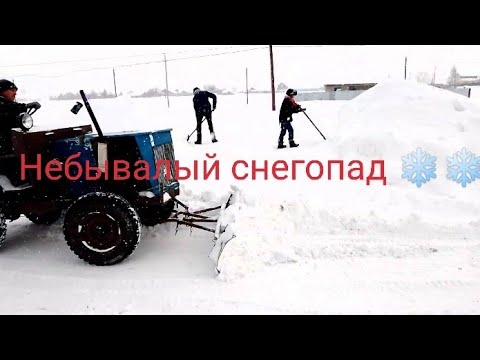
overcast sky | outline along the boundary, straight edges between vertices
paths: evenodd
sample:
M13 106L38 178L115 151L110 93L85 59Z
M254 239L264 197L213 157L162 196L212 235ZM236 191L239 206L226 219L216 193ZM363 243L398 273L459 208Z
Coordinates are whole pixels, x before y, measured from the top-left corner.
M69 91L76 92L81 89L114 92L113 71L115 67L117 91L138 93L156 87L162 89L166 87L164 53L167 59L169 89L190 91L196 86L203 87L209 83L221 88L246 89L246 69L248 68L249 87L267 90L270 86L270 63L268 45L30 45L0 45L0 78L14 79L24 96L32 97L54 95ZM445 82L454 64L462 75L480 75L480 46L458 45L454 46L388 45L364 46L276 45L274 51L276 85L282 82L293 88L321 87L326 83L361 82L377 82L387 78L396 79L404 78L404 59L408 56L407 69L408 77L414 79L419 72L427 72L432 76L436 68L436 82Z

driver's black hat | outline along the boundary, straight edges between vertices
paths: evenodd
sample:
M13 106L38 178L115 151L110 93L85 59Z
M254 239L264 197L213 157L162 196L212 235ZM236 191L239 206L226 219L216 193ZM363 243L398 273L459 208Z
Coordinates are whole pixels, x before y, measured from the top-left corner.
M0 82L0 93L1 93L7 90L12 89L18 90L17 86L12 82L8 80L4 79L1 79Z

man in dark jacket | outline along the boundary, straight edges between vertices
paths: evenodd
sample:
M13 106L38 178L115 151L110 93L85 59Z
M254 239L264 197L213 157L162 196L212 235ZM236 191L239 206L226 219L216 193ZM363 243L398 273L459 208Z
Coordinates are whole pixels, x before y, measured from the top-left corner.
M15 84L8 80L2 79L0 82L0 154L7 154L11 152L11 129L16 127L18 115L27 111L27 105L15 102L17 89Z
M26 104L16 102L17 87L13 82L3 79L0 82L0 174L8 175L13 185L17 185L19 177L19 170L20 162L15 158L6 157L2 159L1 156L9 155L13 154L11 135L11 130L18 127L18 123L17 119L20 114L24 113L30 108L40 109L40 104L37 102Z
M18 116L21 114L26 112L30 108L38 109L41 105L37 102L26 104L16 102L17 86L12 82L3 78L0 82L0 154L11 153L11 129L18 127Z
M197 86L193 91L194 96L193 101L197 124L197 140L195 144L202 144L202 126L203 118L205 117L208 123L210 133L213 144L217 141L214 131L212 120L212 112L215 111L217 103L217 96L209 91L201 91ZM209 99L210 97L213 101L213 110Z
M293 120L293 114L301 112L305 110L298 104L296 102L294 98L297 94L297 91L293 89L288 89L285 97L281 106L279 117L279 121L281 126L281 132L278 141L278 149L287 148L283 143L287 130L289 134L289 143L290 147L298 147L299 145L294 142L294 131L291 123Z

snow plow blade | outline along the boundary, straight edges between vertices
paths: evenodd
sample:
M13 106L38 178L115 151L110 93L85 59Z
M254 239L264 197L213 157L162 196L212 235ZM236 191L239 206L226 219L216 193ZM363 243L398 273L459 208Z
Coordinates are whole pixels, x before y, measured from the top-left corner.
M216 263L216 271L220 274L219 267L220 260L226 245L235 237L232 227L230 223L232 219L226 212L236 198L235 194L236 190L232 189L225 202L220 206L203 209L192 212L187 205L183 203L176 198L172 198L177 204L185 209L181 211L173 210L173 216L163 222L174 222L177 224L176 233L181 225L213 233L214 235L214 246L209 256ZM218 216L211 216L206 214L219 210ZM204 223L215 223L215 226L209 227L205 226Z
M232 192L227 200L221 207L217 222L215 234L214 239L214 246L209 256L215 263L217 273L220 273L221 266L222 256L226 247L236 236L233 228L232 219L230 215L227 210L236 200L236 194Z

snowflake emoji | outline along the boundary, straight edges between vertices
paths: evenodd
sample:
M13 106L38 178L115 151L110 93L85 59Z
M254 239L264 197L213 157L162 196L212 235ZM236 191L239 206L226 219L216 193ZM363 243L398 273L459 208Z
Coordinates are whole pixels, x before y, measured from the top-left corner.
M472 152L466 150L464 147L462 150L456 153L451 157L447 157L448 163L447 170L448 168L447 178L461 184L465 188L467 184L473 182L476 178L480 178L480 156L476 157Z
M403 166L402 167L403 172L401 177L415 184L419 188L424 184L431 180L436 178L436 166L435 162L437 158L418 148L416 151L402 157Z

